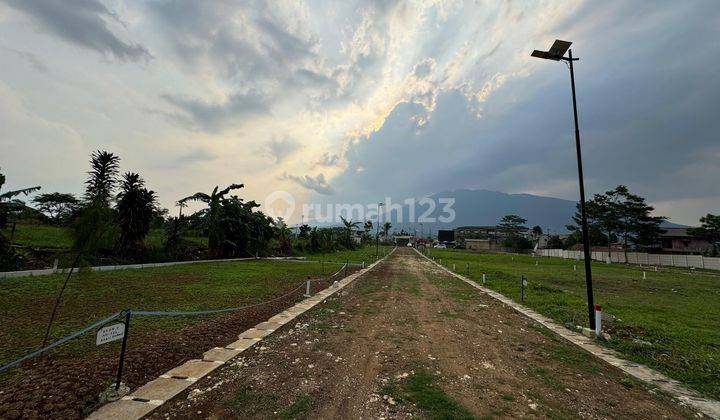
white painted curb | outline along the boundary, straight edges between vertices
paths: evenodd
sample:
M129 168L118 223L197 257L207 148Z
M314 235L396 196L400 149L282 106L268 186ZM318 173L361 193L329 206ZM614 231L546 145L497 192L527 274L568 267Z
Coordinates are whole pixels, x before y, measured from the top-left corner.
M570 330L550 319L512 300L501 294L484 287L465 277L448 269L432 260L415 249L417 253L449 274L461 280L477 289L498 300L522 314L541 324L563 338L609 364L618 368L627 374L643 382L667 392L683 404L690 406L708 416L715 419L720 419L720 401L704 397L694 391L687 388L679 382L668 377L655 370L641 364L623 359L621 354L611 349L605 348L597 344L591 339Z

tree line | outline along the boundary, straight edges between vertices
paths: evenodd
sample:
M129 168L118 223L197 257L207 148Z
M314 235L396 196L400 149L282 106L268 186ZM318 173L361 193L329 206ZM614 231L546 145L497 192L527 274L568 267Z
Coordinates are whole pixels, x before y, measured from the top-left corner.
M295 234L282 218L273 219L258 209L259 205L254 201L245 201L236 194L245 184L234 183L224 188L216 186L209 192L197 192L176 201L180 211L177 217L169 216L169 211L159 206L156 192L148 188L140 173L120 171L120 157L110 152L98 150L92 153L83 195L77 198L74 194L55 192L39 194L32 199L33 208L19 198L41 190L37 187L1 192L6 178L0 173L0 269L15 269L22 265L22 256L3 233L10 216L19 219L35 219L47 224L70 227L73 235L73 250L84 259L110 258L120 261L132 261L190 259L202 257L219 258L323 252L354 248L363 243L373 243L372 221L366 221L361 231L358 222L343 220L343 226L322 228L302 224ZM152 228L162 229L165 233L162 249L147 249L146 240ZM191 231L207 238L207 249L185 239ZM201 210L187 215L181 214L191 201L205 204ZM391 225L387 222L376 234L388 238Z

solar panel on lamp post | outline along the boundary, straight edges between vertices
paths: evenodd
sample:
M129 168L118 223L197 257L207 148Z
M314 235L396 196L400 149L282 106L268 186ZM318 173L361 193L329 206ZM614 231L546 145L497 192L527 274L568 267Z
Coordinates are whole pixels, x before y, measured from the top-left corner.
M581 212L582 236L584 257L588 310L589 328L593 329L595 325L595 318L594 301L592 281L591 258L588 227L587 222L582 160L581 148L578 121L573 63L580 59L572 57L572 50L569 49L572 43L567 41L556 40L553 44L549 51L544 51L534 50L531 54L532 57L540 58L555 61L565 61L569 63L571 83L573 108L575 131L575 138L578 172ZM568 57L563 56L568 52Z

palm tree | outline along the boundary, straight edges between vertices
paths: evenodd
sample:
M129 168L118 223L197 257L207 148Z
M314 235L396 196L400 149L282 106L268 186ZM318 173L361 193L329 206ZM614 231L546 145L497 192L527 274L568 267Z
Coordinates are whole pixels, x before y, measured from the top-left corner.
M97 150L91 154L91 171L88 172L89 177L86 183L86 187L85 200L90 204L98 205L108 208L113 194L113 191L117 183L117 178L119 170L119 164L120 158L112 153Z
M151 223L156 210L156 197L154 192L145 188L144 181L137 173L128 172L124 174L120 187L120 191L117 196L117 219L121 230L120 243L120 249L124 252L134 249L138 249L142 247L144 239L150 229Z
M346 220L343 216L339 216L346 230L347 236L347 244L348 248L353 246L352 238L353 230L358 228L359 224L359 222L352 222L352 220Z
M388 234L389 236L389 232L392 226L390 222L385 222L383 225L382 230L383 236L387 241Z
M20 195L27 195L40 189L40 185L35 187L33 187L16 190L7 191L0 194L0 229L5 228L7 224L9 212L14 208L25 206L23 202L14 198ZM0 175L0 190L3 186L5 184L6 178L1 172Z
M200 201L207 204L208 209L205 215L205 220L208 230L208 245L211 252L215 253L219 252L221 240L220 224L221 206L224 196L233 190L243 188L245 184L232 184L224 189L219 191L219 187L217 185L210 194L198 192L191 196L186 197L178 201L178 203L184 203L187 201Z

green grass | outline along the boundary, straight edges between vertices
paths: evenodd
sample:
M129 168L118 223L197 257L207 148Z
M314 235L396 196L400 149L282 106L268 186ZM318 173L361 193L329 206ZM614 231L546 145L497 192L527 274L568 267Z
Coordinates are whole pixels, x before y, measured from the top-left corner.
M12 242L25 246L39 248L59 250L69 250L73 244L72 228L65 226L57 226L41 224L27 223L16 223L15 231ZM149 248L163 248L166 236L164 229L156 228L150 231L147 236L145 242ZM207 237L198 236L192 233L190 233L183 238L189 243L199 246L207 246ZM1 231L6 237L10 238L12 229L12 225L10 228Z
M349 260L352 263L360 263L364 261L367 265L375 261L376 251L375 246L366 245L354 250L345 250L327 253L317 254L306 254L305 257L312 260L320 260L344 263ZM379 258L381 258L392 250L393 247L389 246L379 245L378 250Z
M235 262L202 263L145 269L137 269L97 272L82 272L71 276L51 335L52 339L60 338L110 314L124 309L169 310L200 310L238 306L265 301L300 283L309 276L318 277L322 266L318 263L305 263L259 260ZM65 277L60 275L20 278L0 279L0 365L39 347L57 294ZM140 318L132 323L135 334L149 334L158 329L176 329L205 317L170 317L166 318ZM71 350L86 349L91 337L63 346Z
M718 273L696 272L673 268L663 268L657 272L647 269L647 279L642 279L642 267L617 264L592 263L595 301L603 306L603 311L617 319L604 323L604 328L613 338L607 345L621 352L628 358L652 367L714 398L720 398L720 307L716 303L720 297L720 277ZM442 259L443 265L450 268L456 263L456 272L467 275L466 263L470 265L470 278L481 284L483 271L487 274L488 282L486 286L520 302L520 276L525 275L529 282L525 295L525 305L562 323L587 326L586 290L584 280L582 261L543 257L538 259L528 256L507 254L475 253L465 251L436 249L431 251L436 260ZM651 346L638 345L634 338L650 342ZM573 271L573 264L577 264L577 271Z
M428 419L470 419L474 418L472 414L455 400L446 394L437 383L437 377L424 367L418 364L411 375L399 382L392 382L382 388L382 393L391 397L399 402L408 402L418 407Z
M290 406L279 414L279 418L285 420L289 420L296 419L305 418L311 409L313 404L313 400L312 397L306 394L301 394Z
M73 245L73 240L70 228L57 226L38 224L30 224L16 223L13 242L26 246L43 248L60 249L68 249ZM9 239L12 233L12 227L10 224L9 228L1 232Z

